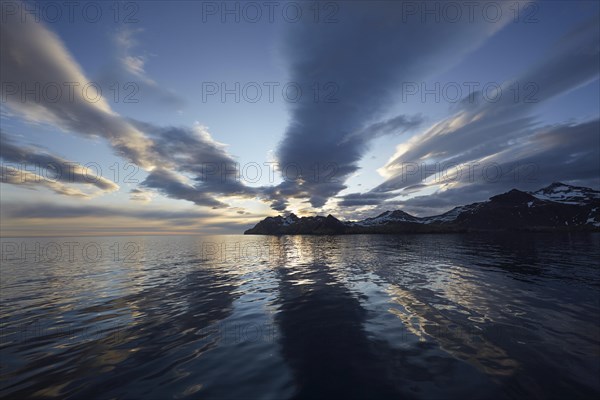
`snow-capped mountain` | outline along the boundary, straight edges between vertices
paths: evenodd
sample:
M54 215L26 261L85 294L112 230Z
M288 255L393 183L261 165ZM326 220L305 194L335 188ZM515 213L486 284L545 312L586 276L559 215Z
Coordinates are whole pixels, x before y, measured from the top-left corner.
M350 223L359 226L373 226L391 224L401 222L418 222L419 218L411 215L407 213L400 210L393 211L387 211L375 217L365 219L361 221L354 222Z
M445 232L489 231L506 230L545 231L600 231L600 192L589 188L573 186L561 183L555 183L534 192L525 192L514 189L508 192L494 196L486 201L457 207L441 215L419 218L400 210L387 211L377 216L359 221L343 222L330 215L326 217L321 216L300 218L293 214L286 216L269 217L258 223L254 228L247 230L244 234L346 234L371 233Z
M285 217L280 216L272 217L268 217L261 221L253 228L245 232L245 234L344 234L347 226L342 222L330 215L326 217L320 216L299 218L293 213Z
M535 192L530 192L533 196L541 200L545 200L563 203L566 204L578 204L576 205L588 204L593 201L600 199L600 192L589 188L568 185L559 182L555 182L548 186Z

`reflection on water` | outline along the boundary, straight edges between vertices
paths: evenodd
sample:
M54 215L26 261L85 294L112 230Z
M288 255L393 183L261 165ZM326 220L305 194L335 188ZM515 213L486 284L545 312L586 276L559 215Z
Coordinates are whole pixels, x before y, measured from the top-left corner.
M239 236L105 238L2 239L1 302L1 395L12 397L82 397L100 394L107 398L383 398L544 397L586 398L600 393L600 269L600 235L367 235L324 237L298 236L281 237Z
M295 384L298 388L297 396L303 398L366 398L387 398L394 393L393 383L387 379L384 358L379 356L370 343L363 329L366 313L352 293L336 281L329 271L326 265L309 263L290 267L278 268L280 283L279 291L277 323L281 331L282 354L294 371Z

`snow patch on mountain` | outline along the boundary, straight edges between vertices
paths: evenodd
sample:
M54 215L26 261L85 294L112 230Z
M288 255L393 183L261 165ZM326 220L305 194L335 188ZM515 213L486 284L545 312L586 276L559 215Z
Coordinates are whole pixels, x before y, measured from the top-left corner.
M288 226L297 222L298 218L295 214L292 213L290 214L284 218L283 217L282 225L284 226Z
M586 225L589 224L590 224L596 227L600 227L600 218L598 215L598 214L595 216L592 214L597 213L597 212L598 208L593 208L588 216L588 217L586 221Z
M481 205L487 203L487 202L475 203L469 205L459 206L443 214L435 216L428 217L422 218L422 223L426 224L439 223L447 223L454 222L462 213L466 212L471 213L478 209Z
M591 201L600 199L600 192L589 188L573 186L557 182L547 187L531 193L530 194L540 200L557 202L565 204L579 205L591 202Z

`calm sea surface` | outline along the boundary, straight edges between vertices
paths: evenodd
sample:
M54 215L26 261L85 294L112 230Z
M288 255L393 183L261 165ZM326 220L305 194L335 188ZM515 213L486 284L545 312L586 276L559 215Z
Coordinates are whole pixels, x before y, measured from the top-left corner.
M249 398L272 399L299 398L556 398L590 398L600 392L600 235L468 235L363 235L326 237L292 236L115 237L95 238L2 239L1 292L0 395L13 398L44 397L73 398Z

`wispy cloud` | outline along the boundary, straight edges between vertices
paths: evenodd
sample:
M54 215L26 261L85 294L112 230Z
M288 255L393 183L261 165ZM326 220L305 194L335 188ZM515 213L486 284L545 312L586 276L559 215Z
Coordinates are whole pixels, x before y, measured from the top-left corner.
M115 41L117 45L118 54L118 60L125 69L132 74L144 79L150 83L155 83L147 77L146 78L144 67L147 57L142 55L134 55L131 53L138 44L137 40L135 39L135 35L143 31L139 28L135 29L127 28L121 28L115 35Z
M215 215L210 213L196 210L181 210L171 211L160 209L138 209L89 205L81 206L72 206L53 204L37 204L8 204L3 211L4 215L15 218L24 218L28 219L37 218L51 219L74 218L107 217L126 217L142 219L197 219L209 217L214 217Z
M251 226L256 217L250 214L241 215L234 212L229 215L217 214L197 209L186 209L168 210L147 206L140 208L95 205L91 204L79 205L51 204L44 202L30 202L18 203L4 202L1 210L0 227L3 236L57 235L88 235L92 234L113 235L160 234L189 234L238 232Z
M0 157L3 161L1 182L33 188L38 186L48 188L58 194L81 197L90 197L119 190L119 186L114 182L101 176L96 176L90 173L86 167L71 161L33 148L18 146L7 134L0 130ZM98 189L92 193L87 193L72 187L73 183Z
M131 190L130 191L130 200L143 203L147 203L151 202L153 195L154 194L150 191L144 190L139 188L135 188Z
M136 92L136 98L143 98L145 102L155 103L159 106L171 110L180 111L186 106L186 100L173 91L156 82L146 71L146 65L155 55L143 50L139 38L145 31L141 28L133 28L129 26L121 26L113 33L115 58L104 69L99 77L100 82L108 87L115 82L122 84L132 84Z
M16 185L30 189L35 190L39 188L46 188L57 194L73 197L86 198L91 198L90 194L83 191L60 182L46 179L37 174L27 171L20 171L16 173L9 167L4 165L0 167L0 173L2 177L1 182L8 184Z
M373 189L373 193L389 193L421 184L439 185L439 180L425 180L436 173L435 165L454 164L466 169L468 165L494 165L496 169L504 167L504 178L495 180L494 190L498 191L502 187L522 185L527 186L527 182L513 179L515 165L535 164L538 171L536 177L544 183L558 179L579 179L591 184L597 178L598 164L598 147L593 137L597 132L597 121L548 127L541 127L534 113L539 104L598 78L600 67L600 45L597 33L599 29L599 18L594 17L572 30L563 37L549 50L544 58L516 78L517 82L534 82L538 89L535 102L529 102L523 97L516 99L512 96L503 96L496 102L484 101L480 92L476 93L473 99L465 100L456 114L435 124L424 132L398 147L398 151L381 170L382 174L387 177L386 181ZM483 177L474 181L464 174L462 179L450 181L449 185L459 187L466 194L464 186L483 182ZM405 173L407 164L430 166L431 171L414 174ZM506 93L511 82L506 82L503 86ZM447 185L442 188L448 196Z

